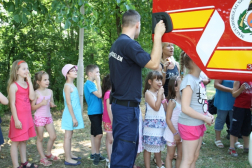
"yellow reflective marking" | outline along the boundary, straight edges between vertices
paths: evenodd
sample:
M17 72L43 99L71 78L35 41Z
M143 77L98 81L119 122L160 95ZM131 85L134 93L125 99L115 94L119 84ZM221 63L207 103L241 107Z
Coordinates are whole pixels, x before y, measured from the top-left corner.
M205 27L206 24L214 10L215 9L207 9L209 10L192 11L188 12L174 13L169 14L172 20L173 25L173 29L180 29L197 28L201 28Z
M216 50L209 63L207 67L210 68L215 68L234 69L242 69L246 70L247 68L247 64L252 64L252 50Z

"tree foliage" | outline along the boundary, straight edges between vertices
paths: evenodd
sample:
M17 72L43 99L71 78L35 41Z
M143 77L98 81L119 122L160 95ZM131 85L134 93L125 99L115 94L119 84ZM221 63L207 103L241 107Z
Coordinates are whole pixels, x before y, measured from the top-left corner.
M65 63L77 64L78 60L79 34L79 28L84 27L84 65L92 64L96 64L100 67L100 71L103 76L109 73L108 60L109 49L114 41L121 33L121 18L123 13L129 9L135 9L141 14L141 33L138 41L147 52L151 52L152 47L151 30L152 26L151 22L152 4L152 0L98 0L63 0L0 0L0 91L5 95L7 94L6 87L10 69L13 61L20 59L25 60L28 64L31 74L35 74L37 71L44 70L50 75L50 87L54 92L54 99L59 102L63 102L62 92L63 86L65 81L61 73L61 69ZM83 16L80 12L80 7L84 4L85 13ZM143 70L144 77L148 70Z

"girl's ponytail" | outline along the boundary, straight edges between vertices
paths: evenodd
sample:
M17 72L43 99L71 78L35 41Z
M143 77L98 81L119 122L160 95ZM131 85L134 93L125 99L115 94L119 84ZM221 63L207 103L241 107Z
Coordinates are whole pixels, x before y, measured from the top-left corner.
M185 72L184 71L184 67L190 70L192 68L191 65L192 67L191 63L192 61L190 57L183 51L182 50L180 58L181 74L180 72L181 76L181 78L182 80Z
M184 76L184 66L185 68L184 59L185 53L186 52L182 51L180 57L180 75L182 80Z
M176 94L175 87L179 86L178 85L177 78L178 80L179 76L172 76L169 81L168 86L168 91L169 91L166 99L168 99L166 100L175 99L176 98Z
M111 90L111 87L110 74L108 74L103 78L102 83L102 97L103 99L105 94L110 88Z

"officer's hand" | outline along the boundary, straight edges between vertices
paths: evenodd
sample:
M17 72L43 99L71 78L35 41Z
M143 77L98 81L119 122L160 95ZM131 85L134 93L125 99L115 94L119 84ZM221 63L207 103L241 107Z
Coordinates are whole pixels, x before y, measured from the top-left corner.
M165 34L166 29L165 25L163 21L164 20L160 20L156 25L154 32L155 37L156 35L161 36L163 36L164 32Z

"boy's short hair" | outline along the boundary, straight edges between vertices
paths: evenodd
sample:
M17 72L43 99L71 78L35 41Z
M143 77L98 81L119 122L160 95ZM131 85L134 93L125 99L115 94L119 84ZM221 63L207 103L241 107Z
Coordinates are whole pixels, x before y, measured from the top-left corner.
M141 17L139 13L137 11L133 10L129 10L125 12L122 17L122 27L126 27L133 26L138 22L140 21Z
M98 68L100 68L96 65L91 64L87 66L86 69L86 73L88 76L88 73L93 71L94 69Z

